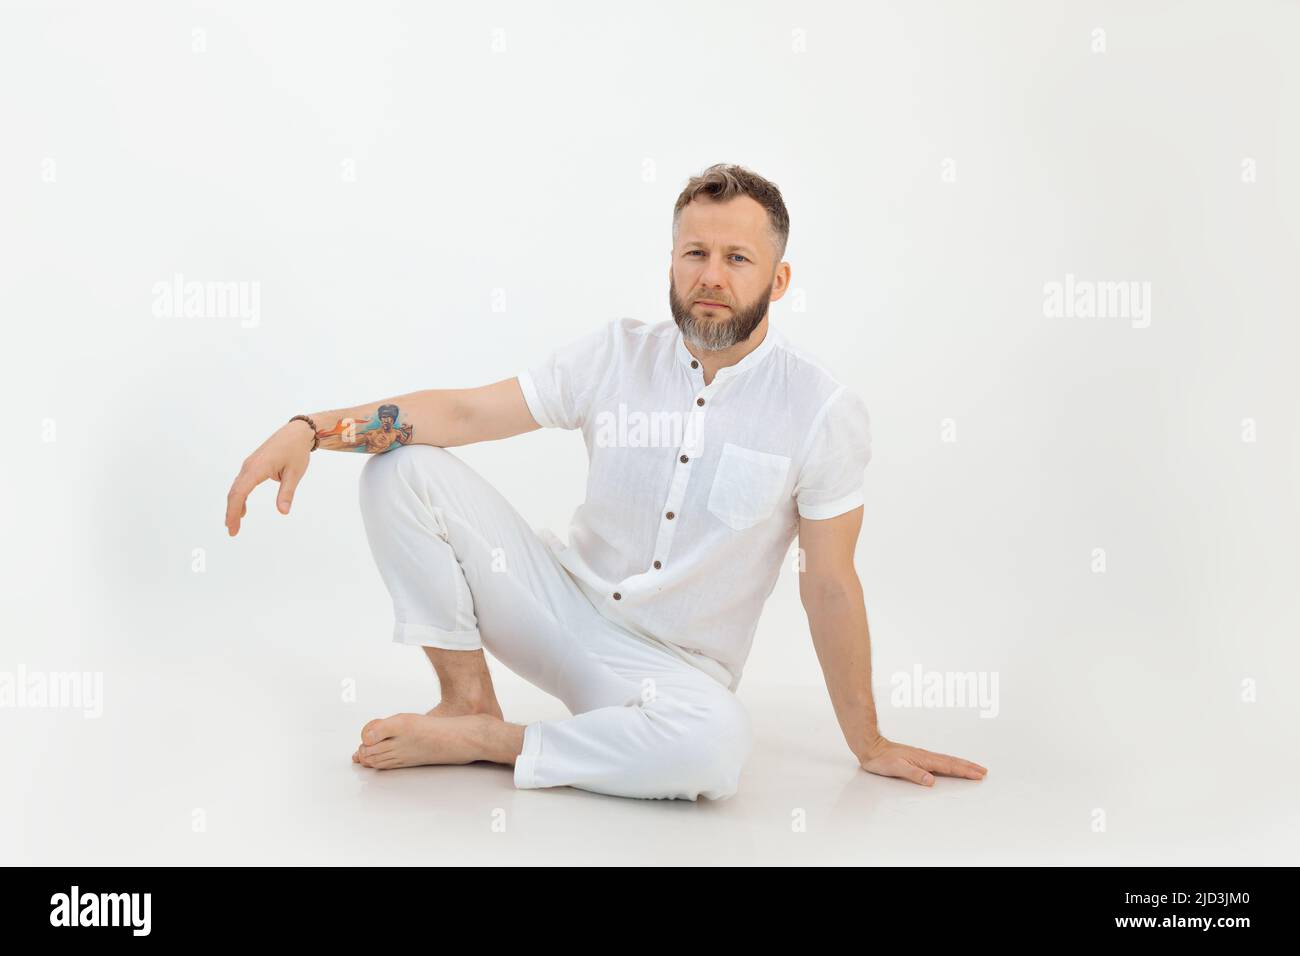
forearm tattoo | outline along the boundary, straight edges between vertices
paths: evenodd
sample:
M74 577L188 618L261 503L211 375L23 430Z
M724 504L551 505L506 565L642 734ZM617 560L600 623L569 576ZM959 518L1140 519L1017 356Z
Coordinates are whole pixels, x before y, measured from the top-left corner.
M398 405L386 404L380 406L369 420L346 418L340 419L331 427L317 431L319 447L333 450L352 451L373 454L381 453L412 441L413 425L402 421Z

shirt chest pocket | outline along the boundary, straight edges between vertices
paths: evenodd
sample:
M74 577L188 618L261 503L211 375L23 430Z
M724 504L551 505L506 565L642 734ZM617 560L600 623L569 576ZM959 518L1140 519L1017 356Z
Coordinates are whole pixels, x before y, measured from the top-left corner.
M789 457L754 450L730 443L724 443L707 502L708 511L734 530L744 530L768 518L774 511L781 499L791 461Z

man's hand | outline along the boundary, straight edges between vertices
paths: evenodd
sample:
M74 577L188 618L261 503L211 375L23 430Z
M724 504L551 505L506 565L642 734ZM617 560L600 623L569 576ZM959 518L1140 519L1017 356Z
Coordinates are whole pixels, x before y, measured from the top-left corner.
M931 786L934 782L933 774L962 777L982 780L988 769L978 764L948 755L940 754L890 741L878 735L860 758L861 768L878 775L903 778L923 786Z
M267 479L277 480L280 484L277 506L281 513L288 515L296 486L307 469L313 442L312 427L300 419L289 422L280 428L246 459L228 494L225 524L230 536L238 534L241 519L246 513L246 498L256 486Z

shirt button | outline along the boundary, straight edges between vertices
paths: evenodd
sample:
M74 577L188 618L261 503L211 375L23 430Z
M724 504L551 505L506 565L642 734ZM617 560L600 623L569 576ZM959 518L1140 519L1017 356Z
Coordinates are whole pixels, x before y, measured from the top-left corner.
M614 592L612 596L616 600L621 600L621 594L618 592Z
M701 398L697 398L697 404L698 406L702 406L706 403L705 402L704 398L700 397Z
M674 512L668 511L666 514L666 518L671 521L675 516Z
M688 455L682 454L679 459L681 463L687 463L689 460Z
M660 561L656 559L653 563L653 567L656 569L660 569L662 565Z
M691 363L691 367L694 368L698 368L699 364L697 360L692 360Z

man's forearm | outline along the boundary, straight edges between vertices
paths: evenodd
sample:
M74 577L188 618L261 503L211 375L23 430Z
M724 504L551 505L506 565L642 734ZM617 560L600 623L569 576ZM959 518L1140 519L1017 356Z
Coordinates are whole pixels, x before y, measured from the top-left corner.
M307 413L316 424L316 436L322 449L376 454L404 444L447 445L455 433L456 403L449 389L427 389L346 408L328 408ZM369 436L369 432L383 432L382 436Z
M336 450L380 453L407 443L449 447L502 439L541 428L533 417L516 376L487 385L465 389L428 389L349 408L312 412L320 447ZM312 429L307 423L293 422L294 428L301 430L307 444L311 443Z
M871 679L871 657L870 638L863 594L860 584L855 580L841 589L807 598L804 603L816 652L824 674L834 710L849 748L860 758L879 735Z

